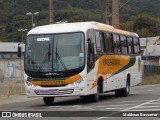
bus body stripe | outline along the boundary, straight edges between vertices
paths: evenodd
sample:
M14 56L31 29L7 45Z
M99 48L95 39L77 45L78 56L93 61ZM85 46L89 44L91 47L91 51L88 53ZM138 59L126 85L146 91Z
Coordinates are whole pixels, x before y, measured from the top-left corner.
M54 85L60 85L73 83L78 80L82 78L81 77L80 74L77 74L77 75L70 77L64 80L46 80L48 79L44 80L38 80L34 81L36 80L30 81L28 81L35 85L47 85L45 86L49 85L47 86Z
M94 82L94 83L91 88L91 89L95 88L98 84L98 80L100 75L101 74L103 78L103 80L106 80L111 77L131 67L135 64L136 60L136 58L134 57L119 55L105 55L99 58L99 60L98 67L99 65L98 70L98 71L96 79Z

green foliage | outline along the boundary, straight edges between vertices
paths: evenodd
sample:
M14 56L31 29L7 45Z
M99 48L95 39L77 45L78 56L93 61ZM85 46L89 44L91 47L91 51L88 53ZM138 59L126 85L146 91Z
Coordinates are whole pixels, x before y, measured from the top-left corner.
M137 33L141 36L139 37L146 37L155 36L159 34L160 32L160 18L156 17L151 16L153 15L145 14L142 14L135 16L131 18L132 20L133 21L128 21L123 23L122 26L123 29L136 32Z
M155 75L153 77L153 75L148 77L142 78L142 82L141 85L147 85L156 84L160 84L160 75Z
M25 28L29 30L32 28L31 23L31 16L26 16L27 11L28 12L35 12L39 11L39 14L36 16L34 16L34 22L36 26L48 24L49 22L49 0L0 0L0 41L7 41L11 42L16 41L21 41L21 33L17 31L19 30L17 29L24 28ZM160 13L156 11L160 11L160 1L158 0L141 0L139 1L133 0L120 9L121 20L121 24L122 28L123 29L136 32L142 36L154 36L160 33L160 28L159 30L160 22L160 17L159 19ZM85 21L95 21L105 23L105 8L106 0L54 0L54 20L55 22L62 21L74 22ZM122 7L125 2L126 4L126 0L121 0L121 5ZM110 7L111 9L111 5L110 3Z

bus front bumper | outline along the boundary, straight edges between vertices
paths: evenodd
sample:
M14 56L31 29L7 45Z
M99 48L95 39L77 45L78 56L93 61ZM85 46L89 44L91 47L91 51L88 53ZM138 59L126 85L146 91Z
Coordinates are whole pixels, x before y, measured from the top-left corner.
M36 86L32 85L28 86L29 85L25 83L26 94L29 96L34 96L45 97L50 96L48 97L54 96L52 97L60 96L58 97L69 96L83 96L88 94L85 86L85 83L80 84L78 85L74 85L70 84L66 86L62 87L46 87Z

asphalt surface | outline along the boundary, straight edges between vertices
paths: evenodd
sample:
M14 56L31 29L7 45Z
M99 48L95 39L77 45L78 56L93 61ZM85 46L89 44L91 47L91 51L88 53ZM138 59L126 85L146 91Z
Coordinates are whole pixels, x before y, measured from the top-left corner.
M63 120L118 120L129 120L127 119L134 120L160 120L160 117L144 117L140 116L136 117L136 115L140 115L140 113L147 114L156 114L159 110L160 112L160 84L156 85L138 86L131 88L131 93L129 97L116 97L114 93L114 92L107 93L100 95L100 99L97 103L93 103L86 99L83 99L79 97L59 97L55 98L55 101L53 105L49 106L45 105L43 102L42 98L36 98L30 99L25 96L18 96L12 100L14 101L12 103L11 101L11 97L8 103L7 104L7 100L6 99L4 103L0 101L0 111L16 111L21 112L28 111L32 112L45 111L49 111L46 114L54 117L40 118L42 119ZM14 119L12 118L0 118L1 119ZM15 102L16 99L22 99L20 100ZM131 116L126 117L126 114ZM35 118L29 118L32 119L37 119ZM42 117L43 117L43 113L42 112ZM18 118L13 118L16 119L20 119Z

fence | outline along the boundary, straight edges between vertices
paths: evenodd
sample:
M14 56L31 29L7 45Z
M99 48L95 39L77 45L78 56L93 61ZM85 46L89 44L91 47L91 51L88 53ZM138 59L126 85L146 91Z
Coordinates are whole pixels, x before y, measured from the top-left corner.
M16 60L8 59L1 59L0 62L0 95L8 95L8 96L16 94L16 95L19 94L25 94L24 83L24 78L23 61L22 59L14 59Z
M143 67L142 72L142 76L145 77L156 75L160 75L160 66L148 65L143 65L142 69Z

